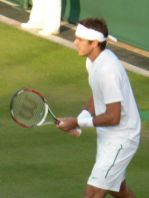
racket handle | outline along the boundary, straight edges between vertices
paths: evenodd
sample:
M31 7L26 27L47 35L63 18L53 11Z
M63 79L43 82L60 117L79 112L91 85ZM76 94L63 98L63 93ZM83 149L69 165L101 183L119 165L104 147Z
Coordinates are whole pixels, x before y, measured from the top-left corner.
M51 125L55 124L55 123L51 121L46 121L48 122L45 122L41 125L37 125L40 126Z
M55 119L55 124L58 125L61 123L59 122L63 122L57 119Z

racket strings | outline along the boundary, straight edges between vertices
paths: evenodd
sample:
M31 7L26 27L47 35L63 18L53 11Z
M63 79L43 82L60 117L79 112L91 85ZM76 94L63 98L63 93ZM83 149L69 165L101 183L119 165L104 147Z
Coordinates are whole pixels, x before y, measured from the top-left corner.
M31 92L23 92L15 96L14 100L13 98L12 111L13 111L12 113L16 120L17 120L21 123L29 127L36 125L44 118L42 117L46 117L45 113L47 113L45 110L45 104L42 98L36 94Z

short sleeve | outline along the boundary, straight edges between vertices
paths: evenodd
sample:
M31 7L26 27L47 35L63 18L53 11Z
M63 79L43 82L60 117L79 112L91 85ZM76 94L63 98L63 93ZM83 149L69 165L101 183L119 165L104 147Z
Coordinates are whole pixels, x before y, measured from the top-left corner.
M101 79L100 84L102 92L103 97L105 104L107 104L117 102L123 101L122 87L122 83L121 76L117 73L113 73L115 72L111 73L110 72L108 73L103 74Z

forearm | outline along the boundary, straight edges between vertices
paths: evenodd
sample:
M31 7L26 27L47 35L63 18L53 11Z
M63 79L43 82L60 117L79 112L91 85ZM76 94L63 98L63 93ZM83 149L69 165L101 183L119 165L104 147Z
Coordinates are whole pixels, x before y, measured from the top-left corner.
M94 109L93 106L93 98L90 98L87 108L87 110L83 110L78 116L77 118L70 117L61 119L62 122L58 125L58 128L60 128L66 131L69 131L76 128L77 127L83 128L84 127L90 127L107 126L111 126L118 125L120 121L121 113L121 103L119 102L108 104L106 105L106 109L105 113L96 116L91 114L91 111L92 113Z
M114 114L109 114L105 113L97 116L94 116L92 120L93 122L93 124L95 127L100 126L112 126L120 124L119 123L119 119L115 119L115 118Z
M120 121L121 113L121 103L119 102L115 102L117 103L113 103L106 105L106 109L105 113L95 116L96 115L92 115L85 117L86 116L82 117L78 117L77 121L79 126L82 127L91 127L96 126L94 127L103 126L111 126L118 125Z

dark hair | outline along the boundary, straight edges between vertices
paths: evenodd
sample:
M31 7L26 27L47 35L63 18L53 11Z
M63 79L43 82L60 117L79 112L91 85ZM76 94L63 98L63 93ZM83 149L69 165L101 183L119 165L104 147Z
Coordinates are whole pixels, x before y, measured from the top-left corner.
M85 26L85 27L93 29L100 32L104 34L105 37L108 37L108 29L106 23L104 19L90 18L87 19L79 21L79 23ZM103 41L105 42L99 43L99 48L100 46L101 51L105 49L107 44L107 41Z

